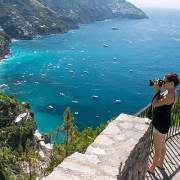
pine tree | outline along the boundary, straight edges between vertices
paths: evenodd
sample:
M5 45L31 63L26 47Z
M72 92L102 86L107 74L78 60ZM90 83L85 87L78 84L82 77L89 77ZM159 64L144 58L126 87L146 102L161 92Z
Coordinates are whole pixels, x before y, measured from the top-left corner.
M64 119L64 122L62 128L65 132L66 137L65 138L65 154L67 158L68 155L68 150L69 144L70 144L72 140L73 130L73 121L74 119L73 114L70 114L70 109L69 107L67 108L66 109L63 115Z

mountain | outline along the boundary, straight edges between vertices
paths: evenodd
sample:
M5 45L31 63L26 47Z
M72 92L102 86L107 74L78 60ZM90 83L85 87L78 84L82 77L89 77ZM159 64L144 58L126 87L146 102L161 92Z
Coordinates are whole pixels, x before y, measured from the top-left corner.
M147 17L144 12L125 0L67 0L69 1L63 0L39 0L41 3L50 8L59 14L70 18L74 20L78 23L88 23L96 21L101 21L106 19L115 18L147 18Z
M5 55L9 53L9 46L8 44L12 38L23 39L30 39L44 35L60 33L66 32L70 29L78 28L78 24L95 22L96 21L101 21L106 19L119 18L148 18L144 12L133 5L129 3L124 0L0 0L0 59L2 59Z

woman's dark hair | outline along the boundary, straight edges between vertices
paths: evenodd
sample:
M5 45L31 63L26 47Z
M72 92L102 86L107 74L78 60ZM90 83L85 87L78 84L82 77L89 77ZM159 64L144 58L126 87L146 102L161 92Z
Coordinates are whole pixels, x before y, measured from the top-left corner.
M166 74L165 76L168 82L172 82L173 80L174 84L175 87L179 85L179 79L178 75L179 77L178 73L168 73L170 74Z

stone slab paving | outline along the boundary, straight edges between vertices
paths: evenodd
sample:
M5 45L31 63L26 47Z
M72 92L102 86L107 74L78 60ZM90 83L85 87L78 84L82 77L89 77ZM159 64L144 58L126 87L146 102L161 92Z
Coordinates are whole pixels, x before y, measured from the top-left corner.
M180 135L178 135L172 139L169 139L166 143L166 148L167 148L165 160L165 165L164 163L165 170L161 170L157 168L156 167L155 174L156 175L150 175L148 172L146 175L146 180L161 180L159 179L168 180L180 180ZM153 154L153 151L150 155L149 160L149 166L152 162Z

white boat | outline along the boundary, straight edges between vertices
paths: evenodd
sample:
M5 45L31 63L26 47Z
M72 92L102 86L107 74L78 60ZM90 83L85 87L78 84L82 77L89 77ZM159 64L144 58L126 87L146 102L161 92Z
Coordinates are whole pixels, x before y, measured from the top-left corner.
M98 98L98 96L94 95L90 96L93 98Z
M101 77L104 77L103 73L102 75L101 73Z
M74 50L76 48L71 48L71 50Z
M34 51L34 54L36 54L36 51Z
M116 60L116 58L112 58L115 60Z
M118 28L116 27L112 27L112 30L118 30Z
M53 106L49 105L48 107L51 109L53 109Z
M65 70L68 70L70 68L65 68Z
M64 96L64 93L60 92L61 95Z
M38 84L38 82L33 82L36 84Z
M89 72L88 71L84 71L84 73L88 74Z
M71 101L74 103L78 103L78 101Z
M84 51L79 51L82 53L84 53Z
M77 112L73 113L77 115L79 113Z
M130 72L133 72L133 70L130 70Z
M114 102L118 103L122 101L121 100L117 100Z
M73 65L72 64L68 64L68 66L72 67Z
M104 70L105 70L109 69L105 67Z
M70 71L70 73L74 73L74 71Z
M107 44L103 44L103 47L108 47L108 45Z
M5 84L1 84L3 85L0 85L0 89L2 89L7 87L9 86Z

